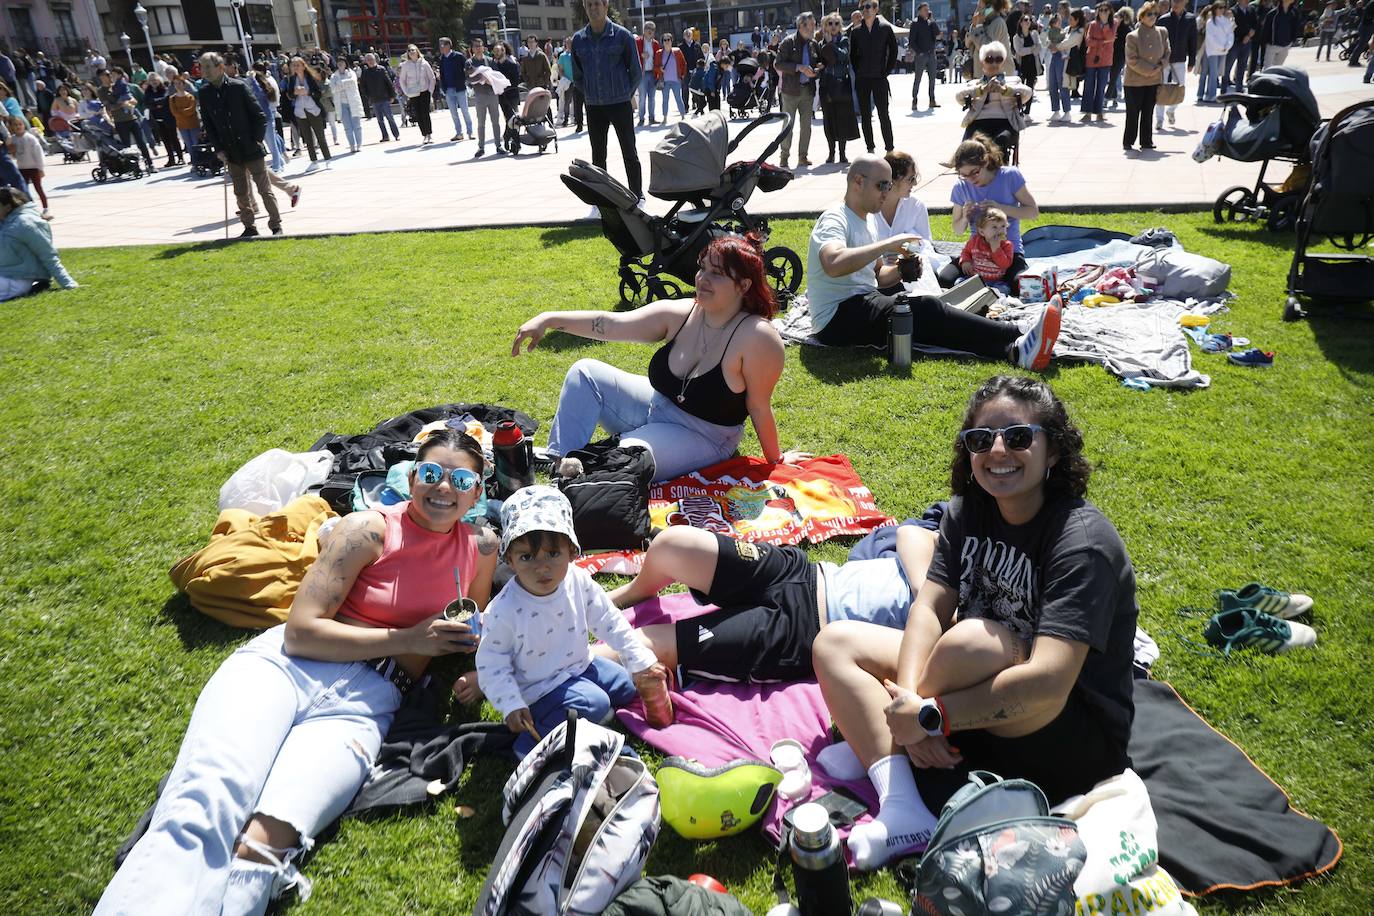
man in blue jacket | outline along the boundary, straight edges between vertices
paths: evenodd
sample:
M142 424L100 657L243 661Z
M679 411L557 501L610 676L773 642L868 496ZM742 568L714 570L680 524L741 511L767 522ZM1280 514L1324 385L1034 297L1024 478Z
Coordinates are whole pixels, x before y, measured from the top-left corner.
M1264 46L1264 67L1280 66L1284 63L1291 47L1302 39L1303 31L1303 21L1301 11L1293 0L1281 0L1281 4L1268 11L1261 28L1261 42Z
M1174 82L1185 87L1186 98L1186 76L1193 71L1196 62L1198 43L1198 33L1196 17L1187 10L1187 0L1173 0L1171 10L1158 18L1157 25L1167 30L1170 46L1170 61L1165 70L1166 82ZM1166 110L1166 106L1157 106L1155 110L1155 131L1162 131ZM1175 115L1178 105L1167 106L1167 117L1171 127L1175 122Z
M1245 89L1247 78L1247 68L1251 54L1251 44L1257 34L1259 27L1259 11L1250 5L1250 0L1239 0L1231 9L1234 20L1234 40L1231 48L1228 52L1223 78L1222 93L1228 92L1233 84L1240 90Z
M594 165L606 169L608 130L614 126L621 149L628 186L638 196L642 196L642 173L635 146L634 117L630 99L643 78L634 36L626 29L608 20L608 0L585 0L584 7L589 23L573 36L574 84L582 90Z
M439 83L445 97L455 128L455 135L450 142L462 141L464 132L460 117L466 125L466 132L468 139L473 139L474 135L470 111L467 98L466 69L467 58L463 53L454 50L451 39L444 37L439 39Z

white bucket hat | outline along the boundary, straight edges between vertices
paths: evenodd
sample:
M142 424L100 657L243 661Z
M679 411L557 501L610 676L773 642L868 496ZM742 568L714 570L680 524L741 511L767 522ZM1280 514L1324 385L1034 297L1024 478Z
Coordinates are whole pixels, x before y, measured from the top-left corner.
M543 485L531 485L518 490L504 502L501 511L502 532L499 552L504 556L513 540L533 531L546 531L560 533L567 536L578 553L582 551L574 529L571 504L563 493L554 487Z

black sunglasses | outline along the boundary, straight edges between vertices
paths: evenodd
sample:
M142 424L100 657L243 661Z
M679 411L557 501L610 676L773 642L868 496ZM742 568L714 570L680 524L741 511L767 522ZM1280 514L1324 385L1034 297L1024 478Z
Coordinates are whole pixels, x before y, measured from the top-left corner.
M991 449L996 439L1000 434L1007 449L1017 451L1028 450L1032 445L1035 434L1042 431L1042 427L1035 424L1019 424L997 429L982 427L966 429L959 433L959 438L968 452L976 454L986 452Z
M989 55L984 58L984 62L995 63L1001 63L1004 61L1004 57L995 55Z

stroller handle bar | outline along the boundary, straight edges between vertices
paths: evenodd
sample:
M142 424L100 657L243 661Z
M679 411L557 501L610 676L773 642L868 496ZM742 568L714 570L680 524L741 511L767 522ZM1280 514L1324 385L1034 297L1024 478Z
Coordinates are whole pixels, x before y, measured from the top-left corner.
M734 152L742 140L757 128L765 124L777 121L784 121L784 127L756 160L763 162L775 153L786 139L790 136L794 126L795 116L789 113L779 112L770 113L757 118L745 127L730 143L727 149L727 157Z
M1218 96L1218 101L1227 104L1235 103L1250 104L1280 104L1294 100L1288 97L1260 95L1254 95L1246 93L1224 93Z

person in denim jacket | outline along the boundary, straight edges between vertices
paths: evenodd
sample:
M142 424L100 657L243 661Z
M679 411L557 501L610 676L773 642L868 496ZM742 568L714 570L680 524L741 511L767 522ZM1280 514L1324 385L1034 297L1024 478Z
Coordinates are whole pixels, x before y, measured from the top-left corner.
M642 173L634 142L634 113L630 100L643 78L633 33L607 19L608 0L585 0L588 24L573 36L573 57L574 83L584 94L588 131L592 146L593 164L604 169L607 164L607 138L609 128L614 127L621 148L628 185L637 196L642 196Z

